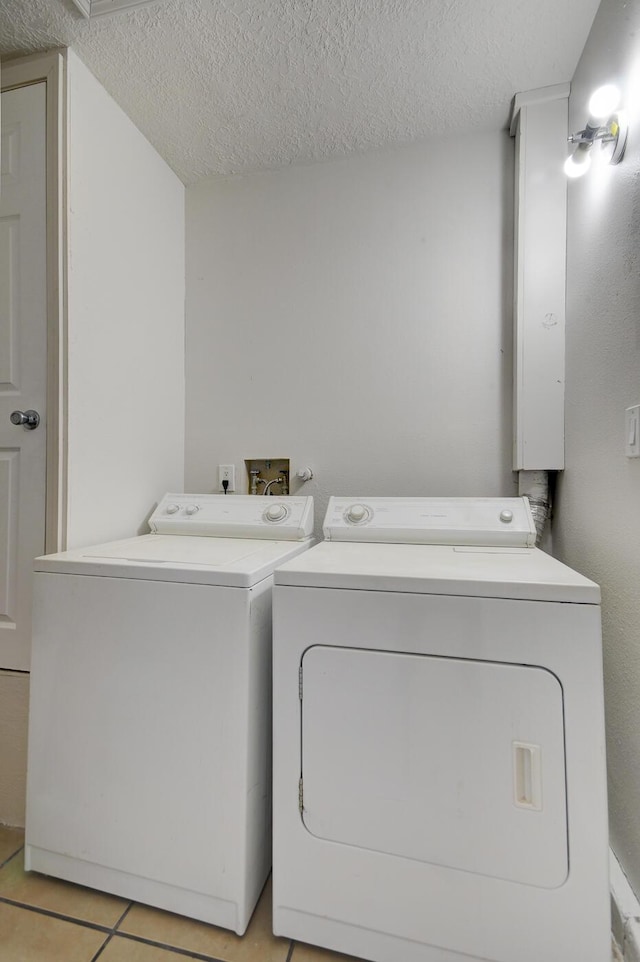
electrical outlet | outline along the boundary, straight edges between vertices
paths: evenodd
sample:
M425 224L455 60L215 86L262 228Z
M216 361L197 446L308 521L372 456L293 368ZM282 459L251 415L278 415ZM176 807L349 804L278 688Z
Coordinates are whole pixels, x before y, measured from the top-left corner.
M235 491L235 465L219 465L218 468L219 490L224 491L223 481L228 481L227 492L231 492Z

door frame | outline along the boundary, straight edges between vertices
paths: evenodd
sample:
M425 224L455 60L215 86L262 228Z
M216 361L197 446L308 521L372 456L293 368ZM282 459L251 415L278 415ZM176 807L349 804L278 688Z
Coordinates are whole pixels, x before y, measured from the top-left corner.
M67 218L66 187L67 117L66 50L55 50L2 63L1 92L41 82L46 82L46 225L47 353L47 379L45 548L46 554L66 548L67 486L67 442L66 438L67 396L66 360L67 356Z

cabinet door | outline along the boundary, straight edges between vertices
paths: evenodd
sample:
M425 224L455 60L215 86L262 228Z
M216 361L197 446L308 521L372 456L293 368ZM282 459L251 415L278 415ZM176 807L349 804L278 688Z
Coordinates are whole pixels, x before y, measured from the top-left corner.
M513 470L564 469L565 324L567 179L563 167L567 154L569 85L547 87L549 100L537 100L535 91L517 96L517 111L515 187L514 419Z
M562 688L557 678L545 669L521 665L372 650L316 646L307 650L302 659L302 756L303 820L307 829L318 838L550 889L562 885L568 873L563 706Z

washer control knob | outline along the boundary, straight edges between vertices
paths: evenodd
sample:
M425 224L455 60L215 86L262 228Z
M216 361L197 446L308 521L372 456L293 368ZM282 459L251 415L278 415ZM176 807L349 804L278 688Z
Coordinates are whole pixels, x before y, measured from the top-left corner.
M370 510L363 504L356 503L348 507L345 513L345 515L347 522L354 524L362 523L370 518Z
M513 518L513 512L508 509L503 509L500 514L500 520L504 523L508 524L508 523L512 522Z
M263 514L264 521L275 523L284 520L288 514L288 510L284 504L276 503L266 508Z
M198 512L199 508L197 505L193 504L189 504L185 506L185 513L188 515L193 515Z
M175 503L171 503L167 505L166 509L166 513L170 515L177 513L179 509L179 505Z

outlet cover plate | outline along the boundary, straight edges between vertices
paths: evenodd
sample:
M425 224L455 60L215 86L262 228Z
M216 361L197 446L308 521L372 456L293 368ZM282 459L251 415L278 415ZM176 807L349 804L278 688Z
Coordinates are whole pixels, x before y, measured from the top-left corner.
M223 492L224 491L223 480L228 480L227 493L235 491L235 465L231 464L224 465L220 464L218 467L218 478L219 490Z

